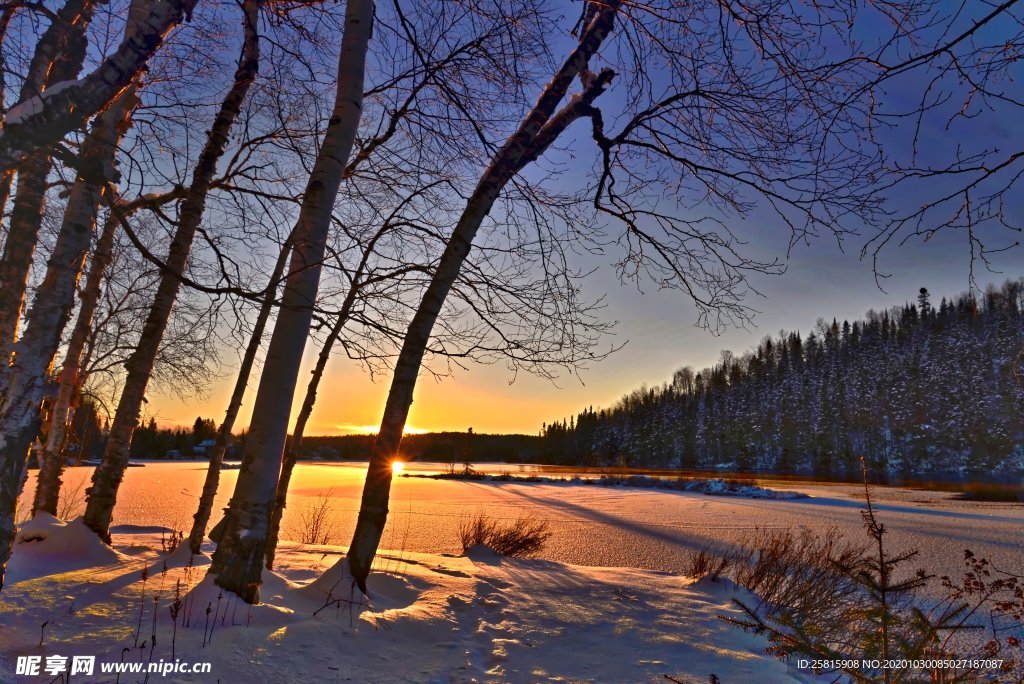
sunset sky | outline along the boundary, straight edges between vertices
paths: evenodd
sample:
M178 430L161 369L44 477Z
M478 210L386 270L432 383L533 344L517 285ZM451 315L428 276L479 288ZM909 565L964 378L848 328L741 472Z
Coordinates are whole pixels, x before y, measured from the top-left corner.
M725 330L719 337L694 327L695 308L679 291L658 291L654 285L620 285L615 276L612 253L604 261L584 264L597 269L586 281L585 299L607 295L604 320L619 321L614 335L605 340L605 347L626 343L620 351L574 376L565 373L556 384L521 373L510 386L510 374L500 363L494 366L473 365L440 382L428 375L421 375L410 417L410 430L461 430L536 433L544 422L564 418L587 406L607 406L642 383L659 384L668 380L675 369L687 365L700 369L715 362L724 348L741 354L766 335L785 329L808 333L818 318L859 319L869 308L880 309L914 300L920 287L927 287L935 302L968 290L970 279L969 241L962 227L942 231L927 241L913 240L902 246L894 242L881 254L880 270L891 275L883 281L884 292L876 284L870 259L860 259L860 251L870 230L839 245L827 235L786 252L789 236L776 217L761 208L742 218L728 217L729 228L746 244L744 254L758 258L780 258L789 265L785 275L755 277L751 282L765 297L751 296L747 302L759 311L753 328ZM376 431L388 388L389 376L372 381L352 362L337 354L329 367L307 434L335 434ZM918 164L944 166L955 153L1020 149L1020 127L1013 106L1005 111L987 111L983 118L927 117L916 134ZM151 392L146 410L162 424L191 425L197 416L221 419L234 379L233 352L227 352L221 378L211 383L209 396L187 402ZM981 286L1024 274L1024 250L1019 247L992 255L993 273L975 263L975 280ZM576 172L587 173L593 160L593 147L584 129L559 152L567 183L577 182ZM892 208L911 212L944 187L942 178L894 194ZM885 146L906 161L916 132L903 123L877 133ZM922 82L893 83L888 102L895 109L913 109ZM988 248L1005 247L1021 240L1018 230L996 226L993 233L981 236ZM318 350L309 344L292 416L296 413ZM1003 212L1016 227L1024 208L1021 193L1011 192ZM252 380L238 424L246 425L256 379ZM960 100L951 98L948 106L959 106Z
M616 335L607 342L626 343L624 348L575 377L566 375L556 384L521 373L512 385L505 367L475 365L438 383L431 376L421 376L410 418L410 430L461 430L536 433L544 422L565 417L588 405L607 406L642 383L657 384L667 381L675 369L685 365L701 368L715 362L723 348L742 353L767 334L776 334L780 329L809 331L819 317L858 318L870 308L879 309L914 299L920 286L928 287L936 301L968 289L968 254L963 237L951 233L925 244L916 243L889 252L882 266L893 274L884 282L885 293L876 287L869 262L860 260L858 245L848 244L844 253L826 240L794 250L786 275L762 278L755 283L765 296L750 299L759 312L754 329L731 329L718 336L693 327L694 309L678 292L638 291L633 287L617 285L610 267L590 277L591 294L608 293L607 319L619 321ZM307 434L338 434L375 431L387 393L389 378L382 377L373 382L348 359L337 356L329 366ZM188 402L161 394L150 395L148 409L160 424L190 426L197 416L221 418L233 380L231 367L224 367L225 381L214 382L209 397ZM1024 273L1024 260L1019 250L994 263L1003 274L979 273L981 282L998 281ZM302 393L317 351L309 347L299 389ZM250 391L239 423L247 424L251 399ZM294 402L293 419L302 395Z

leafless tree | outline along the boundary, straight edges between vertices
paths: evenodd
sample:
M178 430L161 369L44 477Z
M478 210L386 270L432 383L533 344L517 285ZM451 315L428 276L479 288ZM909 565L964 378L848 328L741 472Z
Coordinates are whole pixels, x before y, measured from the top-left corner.
M0 358L9 362L13 345L18 333L29 273L41 226L48 181L52 166L49 150L43 149L29 156L18 168L16 189L3 254L0 258ZM36 44L33 56L21 86L20 97L22 101L38 97L50 86L76 76L85 59L87 30L96 4L91 0L69 0L53 16L51 23ZM0 392L5 392L9 372L8 362L0 363ZM9 113L4 124L11 119Z
M193 239L203 217L208 193L215 175L217 163L226 150L229 135L250 86L256 77L259 65L258 2L249 0L243 4L245 38L233 85L223 99L195 168L191 185L183 198L166 265L173 273L163 272L138 345L127 363L128 372L111 428L103 460L94 472L84 516L85 523L103 539L109 542L109 526L118 489L128 462L131 436L136 426L145 391L180 285L178 274L184 272Z
M188 540L192 553L199 554L212 512L214 500L217 492L223 460L233 430L264 333L274 307L277 284L281 281L291 252L291 240L287 240L282 248L271 275L267 294L259 309L248 344L238 370L235 385L223 420L219 428L211 454L203 488Z
M521 72L530 66L513 58L529 58L533 49L508 38L509 25L543 24L530 2L516 6L516 21L497 13L478 24L467 24L463 16L448 16L446 6L416 6L419 34L414 34L401 6L375 19L380 42L391 38L411 51L412 69L385 72L382 86L368 89L367 100L375 105L375 95L394 99L389 112L386 106L378 125L364 123L374 137L363 138L360 150L345 172L347 180L341 189L339 233L347 242L334 251L353 253L356 263L352 266L326 264L329 273L336 268L345 276L340 311L323 315L330 329L319 357L279 479L267 557L272 563L274 528L279 523L292 466L332 347L338 341L349 356L372 366L389 364L394 352L386 347L400 343L404 327L397 323L411 313L407 302L424 287L442 246L450 215L458 209L451 196L464 191L484 142L474 133L474 121L490 115L492 98L519 103ZM544 373L547 367L596 358L586 305L580 306L577 290L560 291L554 275L545 273L530 280L528 265L542 264L555 270L559 247L534 238L515 245L506 238L483 250L461 283L461 308L453 305L444 318L444 328L430 351L444 362L458 364L460 359L507 360L511 367L526 367ZM498 79L491 68L508 69ZM523 199L509 197L510 209ZM388 214L381 214L381 207L396 207ZM257 545L258 535L246 535Z
M435 323L474 240L504 186L537 162L576 120L588 123L599 155L590 187L586 187L598 219L621 229L619 275L626 280L651 279L660 286L682 289L698 307L701 324L713 327L746 319L749 312L743 302L748 274L779 272L778 264L746 258L729 226L701 207L706 204L734 214L748 213L759 199L791 227L794 241L824 230L842 235L851 221L871 220L880 209L872 192L879 161L867 133L857 126L864 121L864 101L848 102L851 89L864 82L859 62L835 60L842 35L852 27L853 4L835 3L803 12L781 2L736 3L725 1L700 5L647 3L587 2L579 24L578 43L556 70L533 107L490 160L466 205L407 331L372 454L356 529L346 561L363 590L386 520L393 458L397 454L423 356ZM615 83L625 104L611 103L617 114L610 119L601 108L601 97ZM610 65L594 71L601 60Z
M292 236L294 243L280 311L275 323L254 406L243 462L210 569L220 587L233 591L250 603L258 601L267 527L276 488L287 428L288 407L290 403L313 312L334 202L356 135L360 117L366 57L373 24L373 3L369 0L350 0L346 7L345 25L339 59L336 96L333 113L303 197L303 203Z
M136 95L137 84L132 84L96 118L78 156L81 172L77 173L69 194L54 256L62 244L66 253L79 255L79 266L65 269L63 299L51 301L69 314L73 305L72 293L97 223L97 217L106 193L113 193L107 185L116 179L116 155L119 142L131 123L132 114L139 101ZM39 510L55 514L58 498L63 460L61 454L71 402L80 390L79 365L98 299L105 270L111 258L118 222L148 202L155 203L165 198L149 198L128 203L116 198L112 203L112 210L98 240L84 289L80 295L80 309L61 369L59 385L51 407L49 424L40 458L40 469L32 514ZM131 5L125 28L126 35L135 30L144 6L136 2ZM61 321L60 329L53 330L52 340L58 341L64 326ZM52 356L56 351L55 347L44 351ZM49 299L53 293L45 293Z
M4 128L0 132L0 173L16 167L37 150L50 151L70 132L76 129L116 98L134 81L163 42L167 33L191 15L197 0L169 0L162 2L150 0L136 30L127 35L117 49L89 74L75 81L61 80L61 87L23 97L5 113Z

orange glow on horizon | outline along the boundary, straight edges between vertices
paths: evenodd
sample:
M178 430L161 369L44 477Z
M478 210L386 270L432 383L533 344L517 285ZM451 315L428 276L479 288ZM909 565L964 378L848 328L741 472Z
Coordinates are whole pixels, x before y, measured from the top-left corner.
M594 400L593 389L574 384L558 390L546 381L526 376L511 386L499 368L482 367L472 374L468 373L440 382L420 382L404 435L415 435L434 432L464 432L469 428L480 434L537 434L542 424L573 414L589 402L599 405L610 403L620 392ZM305 429L306 436L372 435L377 433L388 390L387 383L374 383L354 369L345 367L337 370L329 369L324 385L338 390L322 389L313 413ZM161 427L191 428L197 416L207 418L221 416L230 398L231 382L216 382L211 385L209 394L186 401L174 396L154 392L145 408L144 422L152 416ZM252 402L248 396L236 423L236 430L248 429ZM302 402L298 391L291 410L289 432L293 427Z
M333 426L339 434L376 434L380 426L374 425L358 425L342 424ZM424 429L409 425L407 425L403 434L424 434L430 432L430 430Z

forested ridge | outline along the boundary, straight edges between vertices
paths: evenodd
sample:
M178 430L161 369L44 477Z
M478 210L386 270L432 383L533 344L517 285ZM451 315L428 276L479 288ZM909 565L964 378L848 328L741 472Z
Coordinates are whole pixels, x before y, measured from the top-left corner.
M795 331L765 338L755 349L739 357L725 350L718 364L698 372L688 367L676 371L671 381L659 387L640 387L606 410L589 408L570 418L543 426L544 458L555 462L658 467L705 468L727 466L740 469L849 474L858 469L861 456L875 473L1012 473L1024 468L1024 277L988 288L982 295L965 294L934 304L923 287L915 301L883 312L869 311L861 321L821 321L806 337Z

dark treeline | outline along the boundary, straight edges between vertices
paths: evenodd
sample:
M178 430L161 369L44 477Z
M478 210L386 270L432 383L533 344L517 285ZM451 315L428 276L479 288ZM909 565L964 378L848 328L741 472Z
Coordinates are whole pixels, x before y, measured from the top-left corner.
M914 302L882 312L869 311L863 321L822 322L806 338L795 332L764 339L756 349L740 357L724 351L720 363L703 371L681 368L667 385L635 390L609 409L588 409L571 419L544 425L542 459L557 463L649 467L709 468L722 467L831 475L854 474L863 455L873 472L906 475L917 473L981 474L1019 471L1024 465L1024 277L987 290L981 297L966 294L934 305L924 288Z
M469 432L443 432L405 435L402 442L401 456L409 460L427 461L458 464L489 461L518 462L537 462L540 457L541 439L535 435L511 434L482 434ZM136 459L203 458L209 455L209 446L216 434L216 423L210 419L197 418L192 429L161 427L152 418L135 430L131 446L131 458ZM303 437L299 458L305 460L346 461L367 460L375 437L368 434ZM227 455L238 458L244 448L247 432L232 436ZM97 450L102 451L105 436L96 424L92 453Z
M77 407L71 415L63 446L63 451L68 461L73 463L85 459L95 459L101 456L106 443L108 422L101 414L101 407L90 397L81 395L76 403ZM38 467L36 454L38 445L34 445L30 462L33 467ZM46 434L40 436L45 439Z
M157 459L178 457L207 456L217 432L217 425L214 420L197 417L191 429L179 428L160 428L153 418L136 428L132 436L130 452L130 457L137 459ZM233 440L232 451L244 446L244 432Z
M414 460L457 464L479 462L539 462L541 441L536 435L512 434L483 434L470 432L444 432L404 435L401 445L401 455L408 460ZM303 439L301 451L303 458L315 458L325 460L366 460L373 445L374 435L344 435L335 436L307 437Z

